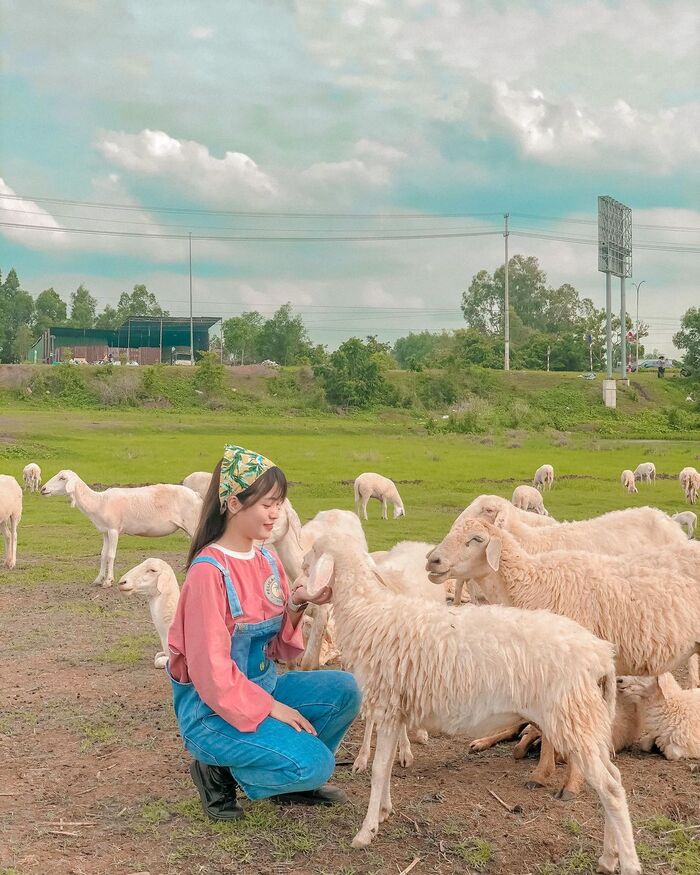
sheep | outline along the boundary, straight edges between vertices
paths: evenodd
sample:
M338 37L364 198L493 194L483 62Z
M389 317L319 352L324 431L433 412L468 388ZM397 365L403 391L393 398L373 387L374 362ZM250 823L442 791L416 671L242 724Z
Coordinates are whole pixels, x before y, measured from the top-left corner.
M691 511L685 511L671 515L671 519L680 525L687 533L688 539L693 539L695 529L697 525L697 515Z
M541 491L552 488L554 480L554 469L552 465L548 464L544 464L537 469L534 476L532 485Z
M690 474L688 480L686 494L687 499L689 503L694 505L696 503L698 495L700 495L700 473L696 472Z
M634 472L629 469L622 470L622 472L620 480L624 488L631 494L638 493L636 485Z
M390 791L391 768L402 723L452 734L491 727L523 714L535 722L541 721L547 738L579 765L602 802L605 813L604 847L599 871L614 873L619 851L622 875L640 874L625 793L618 771L610 759L611 724L615 706L615 678L612 646L566 618L541 611L525 611L499 606L447 608L407 595L393 593L382 586L368 558L354 541L326 537L317 540L304 561L305 583L310 596L330 589L337 625L337 636L344 663L354 672L363 691L365 707L377 724L377 746L372 768L370 800L364 821L351 846L366 848L392 810Z
M654 462L645 462L638 465L634 472L635 478L642 482L655 483L656 477L656 470Z
M203 499L204 499L211 483L212 472L196 471L184 478L182 485L192 490Z
M358 517L363 517L367 521L367 505L371 497L382 501L382 518L387 520L387 501L393 505L393 518L397 519L405 514L404 506L394 481L379 474L371 472L365 472L358 476L354 483L355 508Z
M41 488L42 496L67 495L71 498L71 506L76 507L90 519L103 536L100 570L94 584L106 587L112 586L114 578L114 563L119 534L159 537L171 534L181 528L191 539L196 529L202 508L202 499L190 489L180 485L162 484L141 487L119 488L109 488L101 492L93 491L74 471L65 469L59 472Z
M668 760L676 761L682 758L700 758L700 689L683 690L670 672L654 678L626 677L618 678L618 689L632 700L638 702L641 708L642 735L640 745L644 751L650 751L655 743Z
M511 501L514 506L524 511L530 511L543 516L550 516L544 505L542 494L536 488L526 485L521 485L516 487L513 493Z
M41 484L41 470L38 464L34 463L28 463L23 470L23 479L25 484L25 488L32 492L38 492Z
M0 527L3 531L5 551L4 568L12 569L16 566L17 543L17 533L22 514L22 491L16 479L9 475L0 475Z
M119 581L119 588L122 593L132 594L137 593L147 597L152 620L160 638L162 649L155 654L154 664L156 668L162 668L167 664L169 651L167 638L169 629L176 611L179 598L179 586L174 572L170 565L158 558L149 558L125 573Z
M691 497L694 476L698 476L698 471L692 466L688 466L681 470L678 477L679 482L687 500L691 503L695 503L695 497ZM697 493L700 483L695 486L695 492Z
M616 646L616 664L619 674L652 675L670 670L700 651L700 549L695 548L682 536L684 548L676 545L637 556L632 567L627 556L603 558L588 551L557 550L530 556L511 534L484 520L458 519L442 542L428 557L427 566L433 582L442 582L447 576L466 576L479 582L488 579L496 591L489 599L521 608L546 609L569 617ZM551 755L545 761L544 755L530 782L538 785L554 769ZM559 793L563 799L575 794L575 769L570 782Z

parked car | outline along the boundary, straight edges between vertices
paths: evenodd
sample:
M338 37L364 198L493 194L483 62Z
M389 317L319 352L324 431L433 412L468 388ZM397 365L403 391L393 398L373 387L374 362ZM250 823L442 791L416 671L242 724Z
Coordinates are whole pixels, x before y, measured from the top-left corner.
M656 370L661 366L667 368L675 368L680 367L680 363L674 360L655 358L650 358L648 359L641 359L639 362L639 371L646 370ZM637 370L637 363L632 361L631 368L632 372Z

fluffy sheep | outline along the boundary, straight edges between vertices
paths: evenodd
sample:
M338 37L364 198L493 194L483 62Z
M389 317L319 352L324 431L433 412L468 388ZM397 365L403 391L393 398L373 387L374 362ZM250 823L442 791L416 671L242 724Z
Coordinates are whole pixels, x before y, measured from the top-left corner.
M694 537L694 532L697 525L697 515L691 511L685 511L671 515L671 519L680 525L687 533L688 538L691 539Z
M199 495L201 499L204 499L211 483L212 472L196 471L184 478L182 485L192 490Z
M18 528L22 514L22 490L15 478L9 475L0 475L0 527L3 531L5 551L4 568L13 569L16 564Z
M530 511L543 516L550 516L544 505L543 497L540 491L531 486L525 485L519 485L514 490L511 501L515 507L524 511Z
M656 478L656 470L654 462L645 462L638 465L634 472L635 478L640 481L650 483L655 482Z
M40 489L43 496L68 495L71 500L71 506L76 507L90 519L103 536L100 570L94 583L106 587L111 586L114 578L114 565L119 535L123 534L150 537L159 537L171 534L180 529L192 538L197 526L202 508L202 499L190 489L180 485L162 484L141 487L121 488L110 488L100 492L94 491L72 470L61 470Z
M534 476L532 485L541 491L552 488L554 480L554 469L552 465L548 464L544 464L537 469Z
M693 479L700 475L694 466L688 466L681 470L678 476L679 482L687 500L691 503L695 503L696 496L693 496ZM696 494L700 485L700 481L697 482L699 483L695 485L695 492Z
M391 812L390 775L401 725L420 726L450 734L465 733L498 725L521 714L542 725L546 737L584 771L585 777L598 794L605 812L604 846L599 872L614 873L619 857L622 875L641 873L620 774L610 760L611 725L615 704L613 648L567 618L540 611L525 611L497 606L449 608L392 592L382 585L367 555L353 542L328 537L317 540L304 562L307 588L311 595L330 588L337 624L337 638L344 662L356 676L363 691L365 707L377 725L377 747L373 763L370 801L364 822L351 845L366 848Z
M629 469L622 470L621 479L622 486L630 493L637 493L638 491L636 485L634 472Z
M38 492L41 484L41 470L38 464L34 463L28 463L23 470L23 479L25 484L25 488L32 492Z
M358 516L367 520L367 505L371 497L381 501L382 507L382 518L387 520L387 502L391 503L393 507L393 518L397 519L405 514L404 506L395 483L390 479L379 474L371 472L365 472L357 477L354 483L355 508Z
M153 623L160 638L162 649L155 654L154 664L156 668L163 668L168 660L168 632L176 611L180 591L176 576L171 566L162 560L155 558L149 558L125 573L119 581L119 588L122 593L143 595L148 599L150 612Z
M653 678L627 677L618 678L618 687L624 695L640 705L642 729L640 744L643 750L650 751L655 743L667 759L675 761L684 758L700 758L700 689L683 690L669 672Z
M700 473L694 472L689 475L687 483L686 493L687 499L691 504L695 504L700 493Z

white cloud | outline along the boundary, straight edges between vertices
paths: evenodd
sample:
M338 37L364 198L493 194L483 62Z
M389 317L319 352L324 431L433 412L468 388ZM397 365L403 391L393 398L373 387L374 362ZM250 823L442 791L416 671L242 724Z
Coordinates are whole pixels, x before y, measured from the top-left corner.
M70 247L69 235L60 230L62 226L54 219L52 215L33 201L17 197L16 191L7 184L4 179L0 178L0 207L3 222L25 226L21 228L4 225L0 226L0 231L5 237L26 247L34 249L49 250L64 249ZM56 230L38 230L44 228Z

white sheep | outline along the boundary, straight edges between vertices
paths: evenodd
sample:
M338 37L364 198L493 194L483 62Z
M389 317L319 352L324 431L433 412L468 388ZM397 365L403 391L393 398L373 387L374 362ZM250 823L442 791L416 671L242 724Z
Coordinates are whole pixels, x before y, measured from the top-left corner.
M691 504L695 504L700 493L700 473L696 472L691 472L688 479L686 493L687 499Z
M90 519L103 536L100 570L94 583L106 587L111 586L114 578L114 561L120 534L159 537L171 534L181 528L191 539L196 529L202 508L202 499L190 489L180 485L162 484L141 487L109 488L101 492L94 491L72 470L61 470L40 489L43 496L68 495L71 500L71 506L76 507Z
M13 569L16 564L18 527L22 516L22 490L15 478L9 475L0 475L0 527L3 531L5 551L4 568Z
M38 492L41 484L41 470L38 464L34 463L28 463L23 470L23 479L25 484L25 488L32 492Z
M628 468L622 471L620 479L623 486L628 492L632 494L638 492L636 485L634 472Z
M655 743L668 760L676 761L682 758L700 758L700 689L683 690L670 672L654 678L626 677L618 678L618 688L627 696L641 705L642 736L640 742L642 749L649 752Z
M635 478L640 481L650 483L655 482L656 478L656 468L654 462L645 462L638 465L634 472Z
M395 483L390 479L379 474L371 472L365 472L358 476L354 483L355 510L358 516L367 520L367 505L371 497L375 498L382 502L382 518L387 520L387 503L390 502L393 506L393 518L397 519L405 514L404 506Z
M122 593L132 594L137 593L147 597L152 620L161 641L162 650L155 654L154 664L156 668L163 668L169 659L168 632L176 611L179 598L179 586L174 572L170 565L158 558L149 558L125 573L119 581L119 588Z
M528 485L519 485L514 490L511 501L514 506L519 509L525 511L530 511L543 516L550 516L544 505L543 497L540 491L533 487Z
M637 555L632 565L628 556L601 556L589 551L557 550L530 556L513 535L484 520L465 518L457 521L443 541L428 557L427 566L434 582L442 582L448 576L462 576L489 583L489 589L483 588L489 600L521 608L549 610L569 617L599 636L615 645L617 670L619 674L654 675L670 670L700 651L700 550L682 536L683 547L677 545ZM553 772L554 762L551 755L545 760L544 755L530 781L539 784ZM575 769L571 781L560 792L561 798L570 798L576 791Z
M552 465L548 464L544 464L537 469L534 476L532 485L541 491L552 488L554 481L554 469Z
M691 500L691 496L693 481L693 476L699 473L695 467L692 466L688 466L681 470L678 477L679 482L687 500L691 503L695 503L694 497Z
M691 511L685 511L671 515L671 519L680 525L687 533L688 538L691 539L694 537L694 532L697 525L697 515Z
M182 485L192 490L203 499L204 499L211 483L212 472L197 471L189 475L182 481Z
M498 725L523 713L534 722L542 721L544 734L580 767L600 798L605 812L604 846L599 872L614 873L619 854L622 875L640 874L624 788L609 753L615 698L613 648L572 621L546 612L524 611L497 606L450 608L391 592L377 581L376 570L356 543L327 537L317 540L304 563L310 595L330 588L337 624L337 637L344 662L356 676L363 692L366 711L376 721L377 735L369 805L362 827L352 841L353 848L366 848L392 810L390 787L391 769L402 724L451 734L466 733Z

